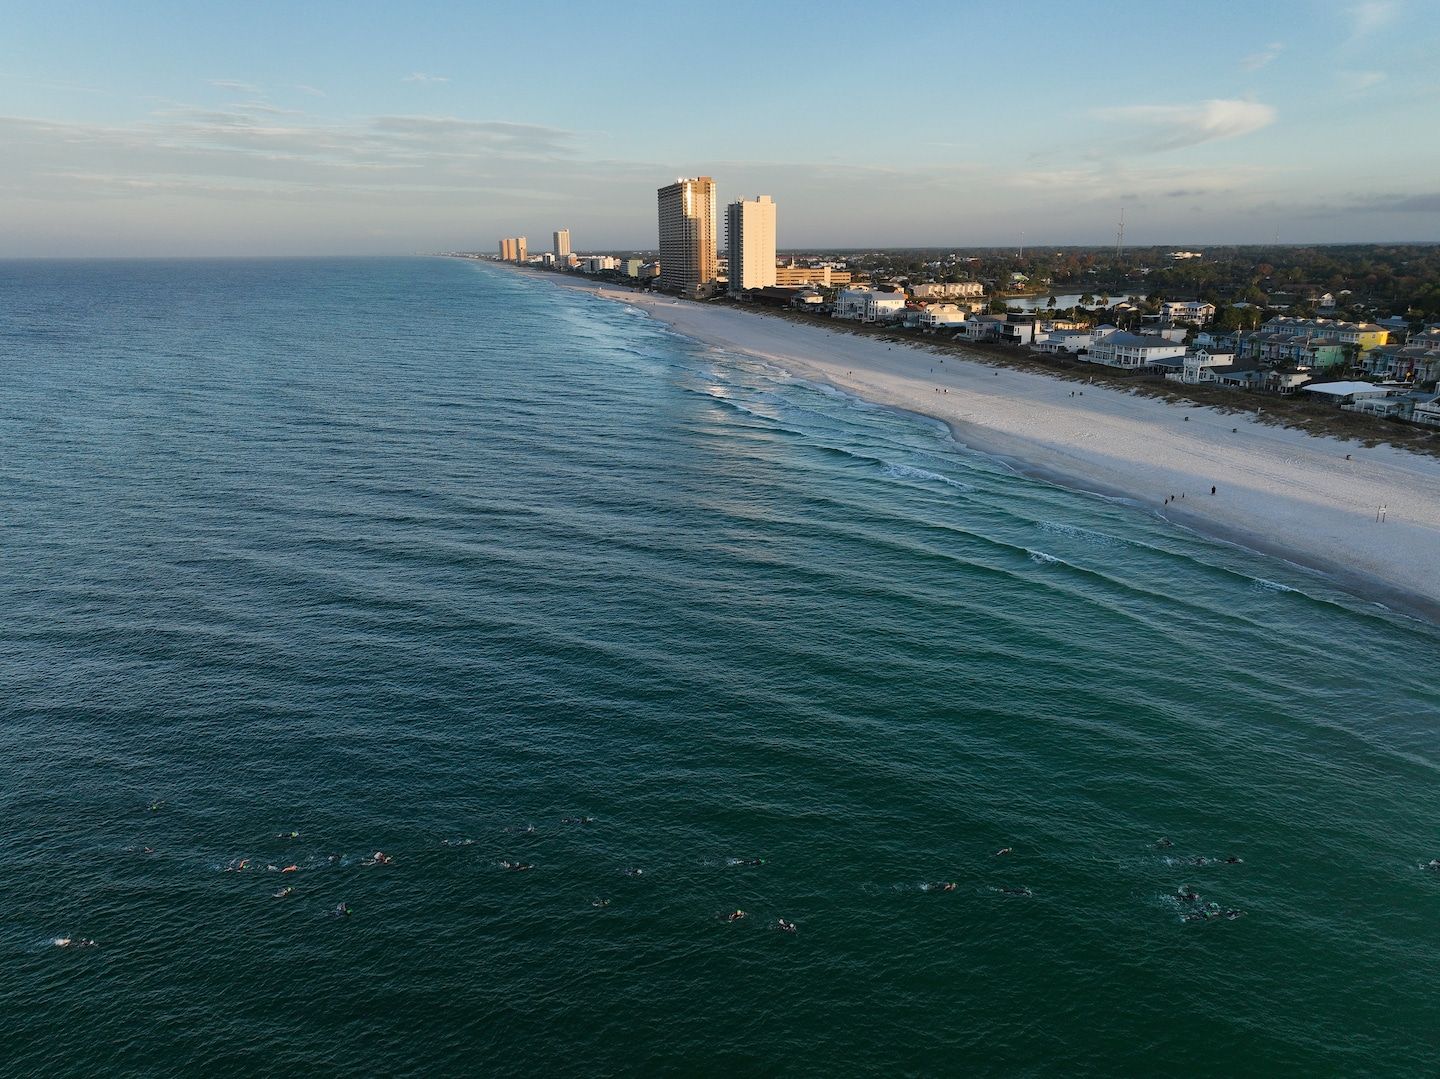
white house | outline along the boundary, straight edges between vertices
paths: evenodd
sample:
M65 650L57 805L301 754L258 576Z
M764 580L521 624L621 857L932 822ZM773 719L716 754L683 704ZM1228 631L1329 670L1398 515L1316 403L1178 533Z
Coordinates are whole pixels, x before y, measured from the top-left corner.
M1140 335L1118 331L1093 344L1085 358L1089 362L1120 368L1133 369L1153 366L1159 360L1183 357L1186 351L1186 345L1155 335Z
M872 323L897 318L905 310L906 298L903 293L881 292L867 286L853 286L839 291L834 306L833 317Z
M910 290L916 299L924 299L976 298L983 295L983 285L979 282L931 283L914 284Z
M1171 301L1160 304L1160 313L1161 321L1167 323L1184 322L1202 325L1212 321L1217 310L1213 304L1196 301Z
M1218 382L1217 368L1230 368L1236 359L1233 353L1209 348L1192 348L1185 353L1177 370L1168 371L1166 375L1167 379L1190 385Z
M964 323L968 313L955 304L928 304L920 314L919 325L929 332L944 328L955 328Z

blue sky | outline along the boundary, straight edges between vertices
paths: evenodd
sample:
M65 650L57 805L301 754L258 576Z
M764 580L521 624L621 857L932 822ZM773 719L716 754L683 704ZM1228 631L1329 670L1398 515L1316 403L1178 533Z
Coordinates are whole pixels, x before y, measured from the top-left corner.
M713 174L723 200L766 192L778 200L781 246L976 245L1110 243L1123 204L1128 242L1153 243L1440 241L1440 4L1433 0L1302 0L1255 3L959 3L932 5L721 3L709 7L640 1L622 5L584 2L471 5L348 3L0 3L0 256L372 253L492 247L498 235L527 234L537 248L554 227L570 226L578 251L655 245L654 189L680 175Z

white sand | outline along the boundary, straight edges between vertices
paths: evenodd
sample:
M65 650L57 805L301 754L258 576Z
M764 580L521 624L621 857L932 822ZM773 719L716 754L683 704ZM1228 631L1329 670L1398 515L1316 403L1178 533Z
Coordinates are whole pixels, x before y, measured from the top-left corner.
M694 340L767 359L798 377L825 382L865 398L946 421L962 443L1073 486L1129 497L1186 526L1332 574L1336 584L1434 617L1440 614L1440 459L1386 446L1366 449L1361 444L1259 423L1252 416L1170 404L1127 392L983 364L926 350L746 311L582 284L553 274L539 279L583 289L640 307ZM1264 408L1266 397L1236 392L1236 403ZM1377 507L1387 506L1385 523L1376 523ZM1164 506L1168 494L1186 497Z

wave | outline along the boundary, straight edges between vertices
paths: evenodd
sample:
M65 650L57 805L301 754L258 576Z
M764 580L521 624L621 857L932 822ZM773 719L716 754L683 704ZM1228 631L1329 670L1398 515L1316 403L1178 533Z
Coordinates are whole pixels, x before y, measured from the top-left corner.
M1064 565L1068 567L1069 563L1058 557L1045 552L1027 548L1026 553L1030 559L1032 561L1039 565Z
M882 464L884 474L893 478L938 482L945 484L960 491L968 492L973 491L974 487L936 472L904 464L877 462Z

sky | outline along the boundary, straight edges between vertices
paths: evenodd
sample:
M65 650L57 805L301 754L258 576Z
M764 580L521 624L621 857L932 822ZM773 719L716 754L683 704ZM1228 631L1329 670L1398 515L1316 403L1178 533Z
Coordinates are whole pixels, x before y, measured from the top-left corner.
M527 235L532 250L548 249L551 230L569 226L577 252L655 247L655 189L681 176L713 175L722 202L763 193L777 199L780 248L1112 244L1123 208L1126 244L1306 243L1440 240L1440 0L1267 0L1182 2L828 3L527 2L514 4L190 2L0 2L0 257L371 254L494 248L499 236Z

